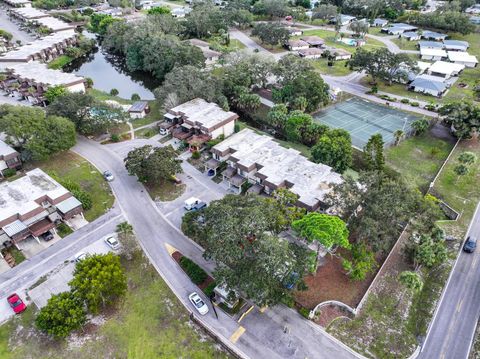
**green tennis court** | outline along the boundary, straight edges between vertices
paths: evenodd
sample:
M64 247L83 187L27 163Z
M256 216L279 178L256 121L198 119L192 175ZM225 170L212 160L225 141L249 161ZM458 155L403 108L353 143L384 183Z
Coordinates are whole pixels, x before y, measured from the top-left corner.
M341 128L346 130L350 133L352 140L352 146L362 149L372 135L380 133L382 136L386 146L390 145L395 141L393 133L397 130L402 130L406 134L411 133L411 123L419 119L419 117L394 109L367 101L360 98L353 97L326 109L314 115L316 120L333 128Z

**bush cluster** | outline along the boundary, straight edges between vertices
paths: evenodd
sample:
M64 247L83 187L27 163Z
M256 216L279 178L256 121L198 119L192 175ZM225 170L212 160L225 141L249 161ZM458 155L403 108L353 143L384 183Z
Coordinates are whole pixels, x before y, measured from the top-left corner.
M197 284L197 285L202 283L206 280L208 276L206 272L200 267L195 263L193 261L186 257L182 257L180 260L180 265L185 272L189 276L193 283Z

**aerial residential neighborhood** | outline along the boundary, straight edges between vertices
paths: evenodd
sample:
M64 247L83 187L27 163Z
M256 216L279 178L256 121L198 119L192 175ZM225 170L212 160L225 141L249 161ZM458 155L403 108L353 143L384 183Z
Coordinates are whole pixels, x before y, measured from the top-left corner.
M480 19L480 2L469 0L0 0L0 358L353 358L471 359L480 357L478 238L480 234Z

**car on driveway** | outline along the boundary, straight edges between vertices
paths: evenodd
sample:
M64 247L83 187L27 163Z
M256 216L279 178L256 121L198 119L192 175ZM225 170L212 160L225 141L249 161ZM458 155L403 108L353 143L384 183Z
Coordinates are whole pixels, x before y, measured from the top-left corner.
M119 248L120 248L120 244L118 240L113 236L109 236L104 239L105 242L111 249L116 250Z
M46 241L49 241L53 239L54 237L54 236L51 231L48 231L44 233L40 236Z
M194 292L189 295L189 299L190 301L198 312L199 312L199 314L203 315L207 314L209 310L207 305L202 299L196 292Z
M74 257L74 261L77 263L87 258L88 254L84 252L81 252L77 253Z
M15 314L19 314L26 310L27 306L26 305L19 296L15 293L6 298L8 302L8 303L15 313Z
M463 247L463 251L468 252L466 253L471 253L475 251L477 240L477 238L472 236L469 236L466 241Z
M113 174L109 171L105 171L103 174L103 178L104 177L106 181L110 182L114 180L114 178Z
M191 211L193 212L198 211L202 209L207 207L207 203L202 201L201 201L197 203L192 207Z

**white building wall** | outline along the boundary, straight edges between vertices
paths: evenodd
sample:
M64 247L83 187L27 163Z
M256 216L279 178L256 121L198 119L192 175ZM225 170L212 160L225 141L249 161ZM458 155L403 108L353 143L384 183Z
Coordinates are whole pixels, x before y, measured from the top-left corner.
M66 87L67 90L71 92L78 92L85 93L85 85L82 81L82 83L77 84Z
M218 137L223 134L225 138L233 134L234 133L235 121L230 121L230 122L219 128L210 133L212 139L216 139Z

